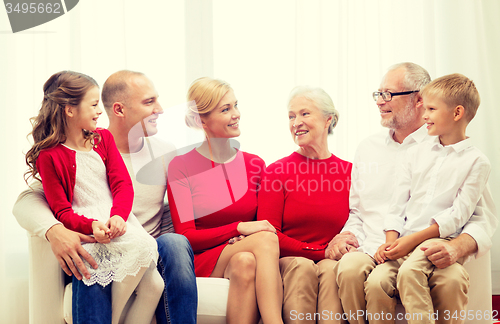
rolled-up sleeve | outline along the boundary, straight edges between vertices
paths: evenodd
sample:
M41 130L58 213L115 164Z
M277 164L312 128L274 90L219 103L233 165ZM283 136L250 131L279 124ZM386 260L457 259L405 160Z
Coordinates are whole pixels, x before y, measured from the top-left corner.
M495 205L488 185L487 185L475 208L472 216L463 228L462 233L468 234L476 241L478 249L474 256L476 258L480 257L488 252L492 245L492 237L498 225L497 213Z

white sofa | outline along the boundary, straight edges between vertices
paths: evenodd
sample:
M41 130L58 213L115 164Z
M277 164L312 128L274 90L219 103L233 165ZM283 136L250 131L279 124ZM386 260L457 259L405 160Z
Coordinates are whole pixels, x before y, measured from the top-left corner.
M29 242L29 324L57 324L72 323L71 316L71 295L71 291L67 286L65 294L64 279L64 274L51 250L50 245L47 241L35 235L28 234ZM477 314L491 313L492 305L491 272L490 253L465 265L470 277L469 305L468 309L474 312L474 319L465 321L468 324L492 324L491 320L478 319ZM229 281L225 279L209 278L197 278L198 290L198 324L225 324L225 316ZM399 304L397 312L404 312L404 308ZM405 321L399 321L396 323L405 323Z
M59 324L72 323L71 310L71 285L64 286L64 274L52 251L49 243L45 240L35 235L28 233L29 249L29 324ZM197 278L198 292L198 323L203 324L225 324L226 305L228 292L229 282L227 279L210 278Z

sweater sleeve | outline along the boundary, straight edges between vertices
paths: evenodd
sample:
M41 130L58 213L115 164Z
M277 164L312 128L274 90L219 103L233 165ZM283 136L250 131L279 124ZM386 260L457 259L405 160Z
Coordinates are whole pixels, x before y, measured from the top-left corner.
M61 224L54 216L46 200L41 183L37 181L30 185L32 189L27 189L20 194L13 208L13 213L20 225L28 231L35 234L41 238L47 239L46 234L54 225Z
M73 211L69 195L66 191L62 181L62 175L58 174L53 155L46 151L41 151L36 163L39 173L42 178L42 184L47 201L56 218L63 223L64 226L69 229L84 234L92 234L92 222L96 220L78 214ZM59 161L58 165L63 165L63 161Z
M104 145L105 153L105 161L108 182L110 187L113 198L113 205L110 212L110 217L117 215L121 217L126 221L132 210L134 194L132 183L130 176L123 160L117 148L112 134L107 130L102 129L100 132L102 139L98 145Z
M171 213L172 222L176 233L184 235L189 241L194 252L196 253L222 244L226 242L231 238L239 235L237 228L239 222L235 222L220 226L206 229L196 229L192 192L191 191L189 175L186 166L180 158L176 158L169 164L167 187L168 197Z
M282 230L283 226L283 216L285 204L285 187L280 176L273 171L273 165L270 165L263 176L258 198L258 209L257 220L268 220L276 229L279 240L280 252L280 257L293 256L298 256L308 258L315 261L321 260L325 258L325 253L326 245L311 244L307 242L303 242L283 234ZM282 188L279 190L274 190L278 187ZM283 184L279 187L277 183Z

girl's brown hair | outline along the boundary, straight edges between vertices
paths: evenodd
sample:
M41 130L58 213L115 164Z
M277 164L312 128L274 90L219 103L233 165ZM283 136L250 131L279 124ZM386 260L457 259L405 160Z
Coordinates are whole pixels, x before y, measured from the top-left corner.
M81 73L70 71L62 71L52 75L45 83L43 87L44 96L38 116L34 117L30 119L33 129L29 135L33 136L34 143L30 150L26 153L26 162L29 169L24 175L26 183L30 177L40 180L37 176L38 172L36 162L41 150L51 148L66 141L66 137L65 133L67 125L65 110L66 105L75 106L79 105L87 92L94 87L99 86L93 78ZM97 133L83 130L84 136L86 140L99 141L99 137Z

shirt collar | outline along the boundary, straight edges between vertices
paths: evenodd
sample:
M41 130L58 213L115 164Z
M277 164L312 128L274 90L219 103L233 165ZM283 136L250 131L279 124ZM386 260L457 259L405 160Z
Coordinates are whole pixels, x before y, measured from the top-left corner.
M420 143L430 136L427 133L426 125L424 124L418 129L412 133L410 134L404 139L402 144L409 144L413 142ZM395 141L393 137L394 133L394 129L389 129L388 131L388 135L386 138L386 144L389 145L392 143L400 144Z
M466 139L451 145L445 146L444 146L440 143L439 136L435 136L434 140L433 138L433 143L432 148L436 147L440 149L445 148L453 149L455 152L459 153L472 146L473 146L472 140L468 137Z

